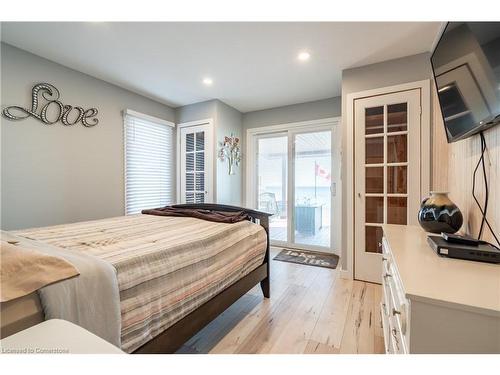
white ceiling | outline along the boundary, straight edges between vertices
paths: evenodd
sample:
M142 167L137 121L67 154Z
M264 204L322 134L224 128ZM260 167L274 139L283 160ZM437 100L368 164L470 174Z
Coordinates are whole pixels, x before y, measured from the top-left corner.
M2 41L64 65L175 107L217 98L243 112L321 99L341 95L341 70L428 51L432 45L441 23L419 22L390 23L386 22L260 23L206 23L130 22L110 23L104 22L72 23L48 22L24 23L2 23ZM308 62L299 62L296 57L300 50L308 50L312 56ZM209 88L202 84L202 79L207 76L213 78L214 84Z

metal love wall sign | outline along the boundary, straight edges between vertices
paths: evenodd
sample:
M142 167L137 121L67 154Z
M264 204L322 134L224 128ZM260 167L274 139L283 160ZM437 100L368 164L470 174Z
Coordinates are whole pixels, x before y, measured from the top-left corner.
M37 119L46 125L50 125L60 121L67 126L74 125L80 122L84 127L92 127L98 124L99 120L96 117L99 111L95 108L84 109L78 106L65 105L59 100L60 96L59 90L51 84L45 83L39 83L34 86L32 90L32 98L31 109L26 108L19 106L11 106L4 108L2 112L3 116L10 120L16 121L32 117Z

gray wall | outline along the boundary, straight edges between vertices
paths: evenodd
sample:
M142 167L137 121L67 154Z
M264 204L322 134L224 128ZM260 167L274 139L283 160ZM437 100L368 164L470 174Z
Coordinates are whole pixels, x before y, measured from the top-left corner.
M1 207L2 219L1 228L7 230L80 221L122 215L124 211L123 140L123 121L121 111L127 108L174 122L174 110L167 106L24 51L1 43L1 106L18 105L30 107L32 86L40 81L54 84L60 91L63 104L79 105L85 108L97 107L99 111L99 124L91 129L78 124L67 128L60 123L48 126L32 118L16 122L1 119Z
M216 187L215 196L218 203L244 205L244 192L245 170L244 165L246 145L246 129L286 123L340 116L341 110L341 97L335 97L322 100L251 112L243 114L219 100L212 100L176 108L176 124L210 118L214 119L215 127L216 149L220 148L218 143L223 140L223 136L233 134L240 137L242 146L243 158L243 165L236 169L236 175L229 175L227 163L216 159Z
M211 118L215 120L217 110L216 106L217 100L211 100L209 101L202 102L175 108L175 119L176 124L194 121Z
M215 132L215 157L219 148L219 142L223 140L224 136L233 134L241 139L243 134L242 127L242 115L240 112L219 100L212 100L176 108L176 123L181 123L211 118L214 122ZM242 181L243 177L241 168L236 168L236 172L233 176L228 174L228 166L227 162L223 162L216 158L215 162L215 179L216 183L214 195L217 203L225 204L238 205L242 205Z
M222 162L217 158L217 203L236 205L240 206L243 204L242 199L242 191L243 171L241 167L235 167L235 175L229 175L228 165L227 161ZM232 134L240 138L242 152L244 151L242 121L242 114L232 107L218 100L217 101L216 139L217 143L216 147L219 148L219 142L223 141L224 137Z
M310 102L302 103L280 107L257 111L249 112L243 114L243 126L245 130L252 128L288 123L319 119L331 117L336 117L341 115L341 97L334 97L326 99Z
M422 80L432 78L429 58L431 54L425 53L420 54L369 65L357 68L350 69L342 71L342 113L346 114L347 100L347 95L352 93ZM344 114L342 121L342 148L344 151L342 161L342 176L346 176L347 168L345 155L349 152L353 152L352 147L348 147L346 139L347 131L347 119ZM342 224L342 257L341 261L343 270L347 265L347 226ZM342 223L347 222L347 209L346 200L342 199ZM342 191L347 192L347 182L345 178L342 178Z

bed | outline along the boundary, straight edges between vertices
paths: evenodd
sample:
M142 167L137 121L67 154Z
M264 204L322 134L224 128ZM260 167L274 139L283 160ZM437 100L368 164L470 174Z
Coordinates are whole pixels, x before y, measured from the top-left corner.
M80 276L41 289L36 293L2 307L2 315L20 310L19 304L30 307L19 321L8 321L7 331L13 332L40 319L40 307L43 307L44 319L61 318L72 321L113 343L129 353L173 353L192 336L259 282L265 298L270 298L269 269L269 214L232 206L209 204L190 204L177 207L229 212L243 211L249 219L235 224L217 223L188 217L166 217L142 214L71 224L9 232L9 236L51 254L64 257L78 268Z

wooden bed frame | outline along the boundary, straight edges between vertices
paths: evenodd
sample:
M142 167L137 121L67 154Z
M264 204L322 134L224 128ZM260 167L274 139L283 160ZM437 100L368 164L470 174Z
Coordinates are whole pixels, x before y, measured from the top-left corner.
M269 218L270 214L258 211L234 206L213 204L180 204L172 207L210 210L214 211L235 212L242 211L247 214L251 221L259 224L265 229L267 238L266 252L263 264L221 292L154 338L133 352L136 353L144 354L148 353L173 353L179 349L185 342L219 315L237 300L255 286L259 281L265 298L270 298L270 278L269 259L270 253L269 230Z

